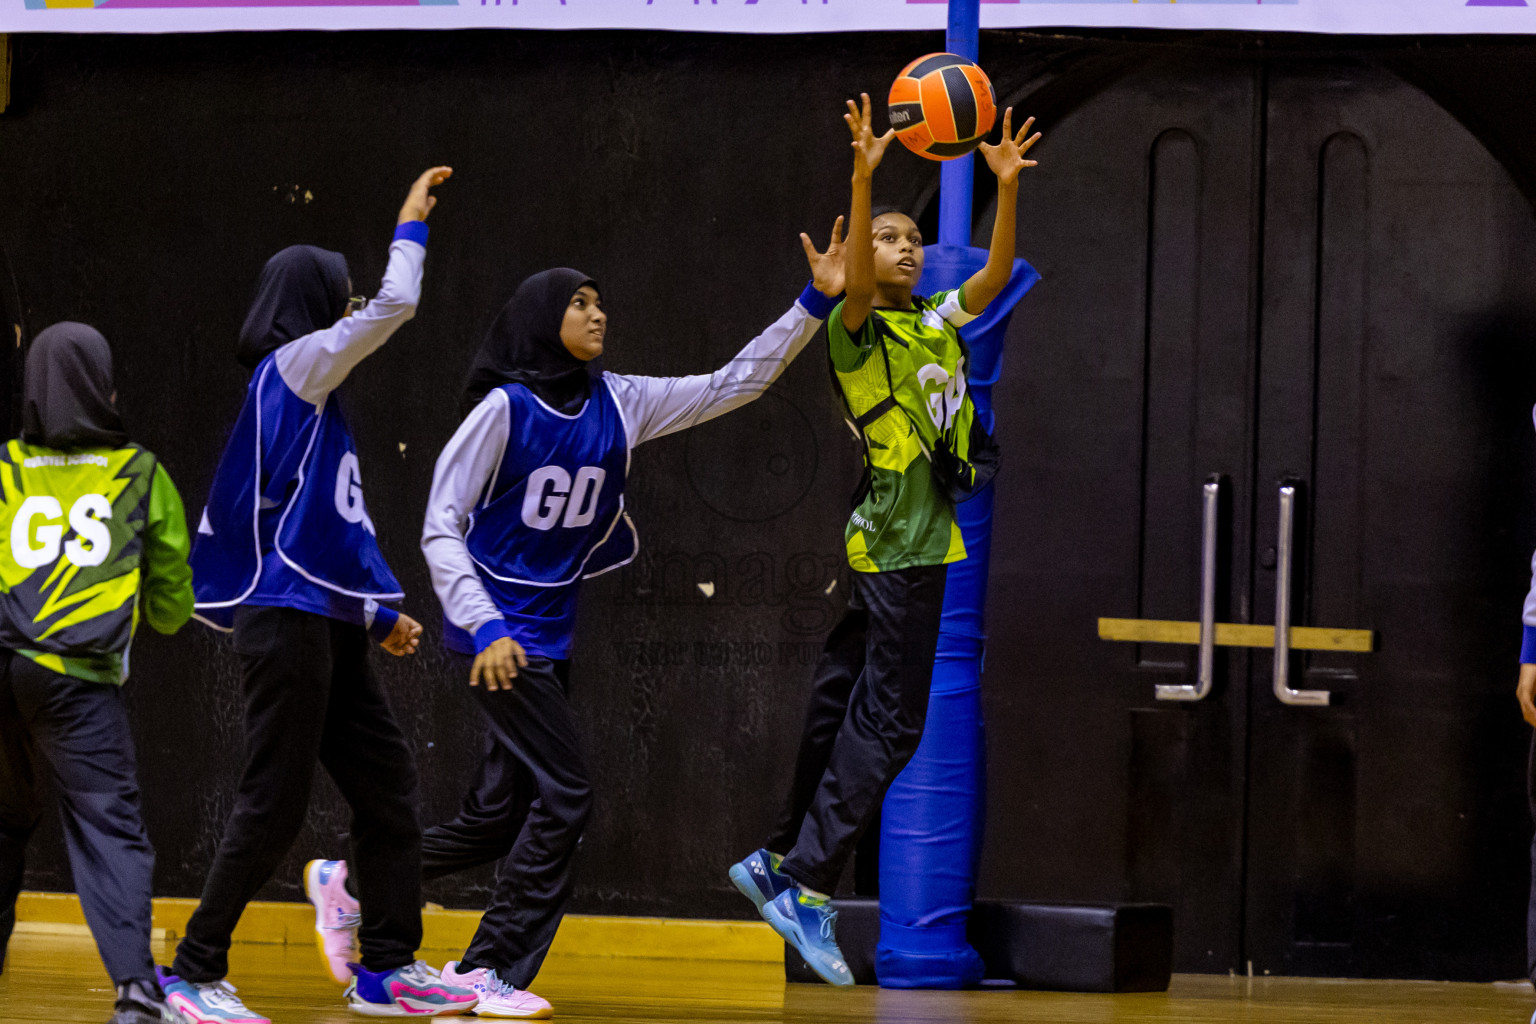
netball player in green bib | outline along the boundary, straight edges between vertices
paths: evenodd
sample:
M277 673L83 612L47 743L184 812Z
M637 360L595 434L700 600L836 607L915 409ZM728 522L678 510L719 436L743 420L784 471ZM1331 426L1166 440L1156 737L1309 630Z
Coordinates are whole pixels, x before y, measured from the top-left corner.
M129 651L141 618L159 633L175 633L194 610L187 529L182 501L165 468L152 453L130 441L117 410L110 346L98 331L78 322L49 326L34 339L26 355L21 437L0 446L0 962L12 930L28 841L40 822L50 788L58 801L73 882L117 999L111 1024L153 1024L176 1019L156 978L151 947L151 895L154 855L142 822L134 749L121 687L129 675ZM91 974L68 953L47 954L70 973ZM50 1017L61 1004L31 1006L31 1011Z
M827 902L861 833L881 804L885 791L916 751L924 727L948 565L967 555L951 496L977 486L973 406L966 392L966 350L957 330L977 317L1008 283L1013 266L1018 173L1035 162L1024 157L1040 136L1029 136L1033 118L1014 134L1009 109L1004 116L1000 143L979 147L998 180L997 213L987 263L958 289L926 297L913 295L923 269L923 240L914 221L897 211L872 216L871 181L895 132L874 135L868 94L844 116L852 134L854 167L846 259L846 297L827 321L830 362L841 400L864 444L867 476L844 532L854 582L847 613L830 635L819 665L783 819L767 846L731 868L730 879L825 981L842 986L854 983L834 935L835 914Z

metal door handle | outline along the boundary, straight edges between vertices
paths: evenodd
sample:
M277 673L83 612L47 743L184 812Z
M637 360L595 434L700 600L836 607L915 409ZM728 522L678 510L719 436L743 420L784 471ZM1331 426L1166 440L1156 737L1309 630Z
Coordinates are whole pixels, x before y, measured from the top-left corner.
M1157 699L1175 701L1201 701L1210 694L1214 680L1217 555L1221 476L1212 474L1204 485L1202 497L1201 601L1197 685L1157 685L1156 690Z
M1284 704L1294 706L1327 706L1330 702L1330 692L1320 690L1296 690L1289 687L1291 586L1294 560L1293 543L1296 488L1291 485L1281 485L1279 492L1279 524L1277 550L1277 566L1273 684L1275 696Z

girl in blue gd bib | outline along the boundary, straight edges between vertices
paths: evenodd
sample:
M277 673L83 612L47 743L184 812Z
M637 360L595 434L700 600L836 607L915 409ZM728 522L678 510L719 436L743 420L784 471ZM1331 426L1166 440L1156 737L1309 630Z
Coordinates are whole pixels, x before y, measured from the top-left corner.
M721 415L760 396L817 331L842 289L841 219L824 254L801 236L815 278L792 308L716 373L672 378L620 375L598 369L608 322L596 281L573 269L547 270L523 282L490 329L466 383L467 416L438 459L421 542L446 617L445 642L476 693L490 730L478 778L456 819L423 835L423 872L427 879L499 860L495 893L463 958L443 968L444 981L473 988L481 1015L529 1018L550 1015L549 1003L526 990L546 956L572 889L572 858L589 812L591 793L576 721L567 694L567 669L580 582L632 560L638 543L623 500L630 453L636 445Z
M357 897L347 891L344 865L311 861L305 879L329 967L355 1011L372 1015L459 1013L473 1006L473 993L448 985L414 956L421 939L420 828L415 761L368 661L370 636L395 656L415 652L421 626L386 606L404 595L378 546L363 497L355 444L335 393L355 367L414 315L420 294L432 189L452 172L438 166L417 178L400 212L381 289L372 302L352 298L345 257L309 246L290 246L267 262L240 336L239 359L254 373L244 405L218 467L192 552L197 614L215 627L230 629L241 666L247 757L233 812L170 972L161 973L168 1000L189 1024L268 1024L245 1006L225 979L231 934L247 903L272 874L304 823L316 762L325 767L351 808Z

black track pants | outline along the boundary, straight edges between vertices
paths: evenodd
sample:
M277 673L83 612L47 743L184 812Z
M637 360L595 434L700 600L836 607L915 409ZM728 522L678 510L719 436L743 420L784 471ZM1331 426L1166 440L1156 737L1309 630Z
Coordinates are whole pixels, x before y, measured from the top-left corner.
M1531 884L1528 908L1527 925L1528 953L1528 972L1533 984L1536 985L1536 836L1533 836L1531 850ZM1528 764L1528 795L1532 816L1536 820L1536 733L1533 734Z
M782 870L796 881L818 891L832 894L865 826L880 808L886 790L915 753L923 733L947 575L946 566L934 566L874 573L853 573L853 588L847 613L830 634L816 672L790 791L782 818L767 848L786 855Z
M302 611L277 607L241 606L234 617L234 645L241 662L245 699L246 763L233 812L172 970L187 981L206 982L224 978L231 934L245 908L289 850L304 823L316 761L326 768L352 811L350 868L361 906L360 943L363 966L378 972L412 963L421 939L420 836L418 782L413 756L369 664L368 637L362 627Z
M591 807L591 793L582 746L567 694L565 664L534 656L519 672L510 692L468 687L470 659L462 655L454 657L455 684L473 693L490 727L480 770L456 817L450 822L427 830L423 838L423 872L428 879L499 860L494 895L463 959L496 969L501 980L526 989L539 971L561 921L573 887L573 859Z
M60 800L63 830L75 886L107 972L115 985L154 977L150 946L151 895L154 855L142 824L134 751L120 686L87 682L47 670L22 655L0 651L0 960L14 924L14 911L23 876L25 847L43 812L39 789L44 771L50 774Z

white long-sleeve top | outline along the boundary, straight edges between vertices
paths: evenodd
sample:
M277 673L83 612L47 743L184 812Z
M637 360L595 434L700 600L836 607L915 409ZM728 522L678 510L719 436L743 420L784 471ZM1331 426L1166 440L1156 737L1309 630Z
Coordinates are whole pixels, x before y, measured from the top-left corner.
M396 228L384 277L377 295L361 311L283 345L271 357L285 388L304 402L321 409L329 396L367 356L381 348L399 328L414 316L421 297L427 227L423 221L411 221ZM319 585L297 573L273 550L273 537L281 509L267 509L262 514L260 535L263 551L261 577L246 603L291 607L363 625L381 639L388 634L398 616L395 611L372 600L347 596Z
M1532 557L1532 584L1523 606L1522 621L1523 625L1521 659L1521 664L1536 664L1536 555ZM1536 422L1536 408L1533 408L1533 422Z
M388 263L379 292L363 310L286 344L274 353L274 363L285 384L298 397L319 407L361 361L381 347L402 326L413 317L420 299L425 255L425 223L411 222L398 229L390 248Z
M486 497L489 483L501 463L513 430L506 396L498 389L491 392L465 419L437 460L423 528L422 545L434 587L449 622L474 636L490 622L499 622L504 616L482 583L464 540L469 516ZM604 372L600 386L606 386L623 414L629 447L705 422L748 403L764 393L815 334L826 314L809 288L800 301L714 373L679 377L654 377ZM819 317L808 310L806 303L818 307ZM477 637L477 650L488 644Z
M1533 554L1532 563L1532 585L1524 602L1522 620L1526 627L1536 628L1536 554Z
M1522 621L1523 625L1521 664L1536 663L1536 555L1532 557L1532 584L1523 605Z

